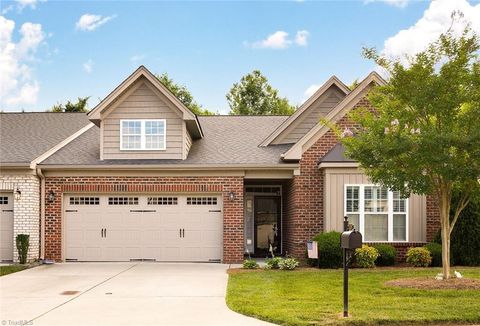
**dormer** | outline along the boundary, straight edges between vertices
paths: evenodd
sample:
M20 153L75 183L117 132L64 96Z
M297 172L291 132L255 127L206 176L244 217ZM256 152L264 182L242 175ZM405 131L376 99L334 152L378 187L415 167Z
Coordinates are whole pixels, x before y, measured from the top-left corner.
M101 160L120 159L163 159L182 160L186 159L193 140L203 138L202 130L196 115L187 108L144 66L141 66L116 88L92 110L88 114L89 119L100 128L100 156Z
M320 122L320 120L327 116L339 102L343 100L350 91L348 87L335 76L332 76L307 100L287 119L266 139L262 142L261 146L275 145L280 144L291 144L295 143L308 133L312 128Z

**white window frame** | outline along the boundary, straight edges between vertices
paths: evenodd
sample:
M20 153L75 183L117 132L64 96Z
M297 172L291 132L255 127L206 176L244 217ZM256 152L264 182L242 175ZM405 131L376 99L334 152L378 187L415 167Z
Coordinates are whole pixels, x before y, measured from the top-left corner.
M120 122L120 150L125 151L149 151L162 150L166 150L166 138L167 128L166 119L121 119ZM163 140L163 147L153 148L146 148L146 135L145 128L146 122L163 122L164 127ZM138 122L139 120L141 124L140 141L140 148L124 148L123 143L123 122ZM158 135L161 136L161 134Z
M365 187L371 186L378 187L378 185L372 184L344 184L344 195L343 199L344 207L344 216L351 214L359 214L359 226L356 226L363 236L363 242L374 243L383 243L387 242L404 243L409 242L409 198L405 198L405 213L401 212L393 212L393 191L388 190L388 194L387 198L388 202L388 207L387 212L367 212L367 214L376 214L383 215L387 214L388 222L388 241L372 241L365 238L365 213L364 207L365 203L364 192ZM393 240L393 214L405 214L406 218L405 225L406 228L405 233L405 240ZM347 187L359 187L359 212L357 213L347 212Z

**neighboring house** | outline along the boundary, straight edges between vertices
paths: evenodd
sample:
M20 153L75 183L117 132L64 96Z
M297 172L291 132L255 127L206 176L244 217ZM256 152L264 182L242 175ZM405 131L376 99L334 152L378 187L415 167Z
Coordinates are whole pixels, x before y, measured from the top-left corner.
M386 83L375 73L371 73L352 91L335 77L331 78L291 116L196 116L168 91L143 65L125 80L88 114L44 113L5 113L0 115L1 141L1 244L2 260L17 259L12 241L17 233L31 234L30 260L38 257L60 261L127 261L131 260L240 262L247 253L265 258L271 245L277 253L304 258L307 241L320 231L341 230L344 214L363 233L365 242L388 242L399 248L400 259L408 247L432 240L439 226L437 205L429 198L417 195L403 200L398 193L372 185L354 162L344 157L342 148L331 129L319 122L323 117L342 128L352 127L345 114L356 107L370 105L365 97L372 85Z

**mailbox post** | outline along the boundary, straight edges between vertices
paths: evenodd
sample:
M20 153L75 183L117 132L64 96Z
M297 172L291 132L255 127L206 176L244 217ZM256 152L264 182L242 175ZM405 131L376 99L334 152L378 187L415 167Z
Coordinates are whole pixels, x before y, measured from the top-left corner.
M344 279L344 309L343 316L348 318L348 271L349 259L353 253L353 250L362 246L362 237L361 233L354 230L350 231L348 229L348 218L346 215L344 218L344 231L341 235L341 247L343 250L343 257Z

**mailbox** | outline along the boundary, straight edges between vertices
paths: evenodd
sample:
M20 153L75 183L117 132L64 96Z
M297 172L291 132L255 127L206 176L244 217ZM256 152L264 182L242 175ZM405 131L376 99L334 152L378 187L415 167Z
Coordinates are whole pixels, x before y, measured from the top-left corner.
M352 231L346 231L341 234L341 248L346 249L352 249L361 248L362 246L362 236L360 232L354 230Z

